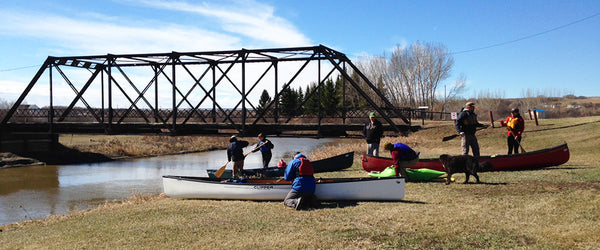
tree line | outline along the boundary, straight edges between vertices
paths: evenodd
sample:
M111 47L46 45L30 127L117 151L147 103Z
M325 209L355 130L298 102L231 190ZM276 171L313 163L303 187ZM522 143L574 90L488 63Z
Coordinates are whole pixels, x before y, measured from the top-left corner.
M460 111L466 101L475 101L478 105L478 112L484 112L491 111L495 114L501 115L508 114L512 108L519 108L525 111L529 109L546 109L549 117L559 117L583 115L598 115L600 111L598 104L586 103L577 106L575 102L565 103L570 99L576 98L572 94L546 90L542 92L533 90L524 90L522 98L506 99L503 92L483 91L468 99L460 96L465 91L467 79L465 75L458 75L454 81L448 81L454 64L454 58L447 48L443 44L425 43L418 41L408 46L397 46L390 55L374 56L368 56L360 59L355 64L362 74L397 108L414 108L427 105L430 119L447 119L443 114ZM285 88L280 95L279 104L280 114L285 116L318 115L320 106L322 116L331 116L342 110L372 110L369 104L356 89L350 86L340 75L332 79L325 80L321 87L316 83L311 83L304 88ZM350 69L348 73L361 90L381 107L383 103L378 96L358 74ZM268 93L265 89L260 99L258 108L260 112L272 100ZM562 102L557 101L558 96L564 96ZM434 117L434 113L440 114ZM442 83L447 83L445 87Z
M439 102L436 92L441 82L449 77L454 61L453 57L444 45L417 42L407 47L397 46L390 56L376 56L365 58L356 63L357 68L370 80L372 85L380 91L391 103L394 107L403 108L415 108L419 106L435 107ZM343 83L343 79L340 75L334 79L326 79L319 89L319 84L313 82L304 88L300 87L298 89L288 88L281 90L279 101L279 109L281 114L286 116L309 115L316 115L319 111L319 107L324 116L334 115L342 108L350 110L358 110L369 109L370 105L359 91L363 92L378 105L383 106L383 101L357 73L350 70L349 74L357 85L360 90ZM262 111L271 100L268 92L264 90L259 101L258 111ZM455 95L464 88L465 80L461 78L449 92L449 96ZM343 90L343 86L348 86Z

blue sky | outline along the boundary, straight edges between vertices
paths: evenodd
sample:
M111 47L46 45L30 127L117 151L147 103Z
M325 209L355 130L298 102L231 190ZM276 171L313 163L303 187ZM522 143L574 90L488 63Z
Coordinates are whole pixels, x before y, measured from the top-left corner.
M468 84L463 96L474 97L483 92L491 92L506 98L523 97L527 89L547 94L573 94L579 96L600 96L600 1L504 1L326 1L298 0L282 1L193 1L189 0L169 1L147 0L97 1L48 1L44 0L12 1L0 1L0 100L15 100L25 87L47 56L70 56L104 54L153 53L176 51L204 51L249 48L280 48L323 44L346 54L354 61L366 55L389 55L396 46L405 46L417 41L443 44L452 52L455 62L451 77L442 84L450 86L461 74L465 76ZM44 96L44 90L31 94Z

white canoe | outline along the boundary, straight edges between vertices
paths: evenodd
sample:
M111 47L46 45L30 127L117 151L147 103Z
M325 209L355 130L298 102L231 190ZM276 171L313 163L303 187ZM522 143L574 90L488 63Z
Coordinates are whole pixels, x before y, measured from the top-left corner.
M215 179L204 177L180 176L172 176L163 176L163 186L165 194L170 197L201 199L223 199L246 200L283 200L291 189L291 182L278 179L248 179L246 183L223 182L226 179ZM401 177L383 178L376 178L369 177L365 178L317 178L317 182L315 194L319 200L341 200L364 201L396 201L404 198L405 190L405 179Z

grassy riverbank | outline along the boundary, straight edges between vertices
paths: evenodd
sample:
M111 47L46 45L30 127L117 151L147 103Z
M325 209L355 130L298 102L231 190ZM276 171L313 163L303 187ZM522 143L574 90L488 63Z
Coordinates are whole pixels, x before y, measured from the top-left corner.
M599 162L600 117L575 118L541 120L539 127L528 120L522 146L529 151L554 146L567 141L571 152L571 160L563 165L539 170L523 171L487 172L479 174L484 184L462 184L465 175L455 175L456 183L447 186L440 182L420 183L406 183L406 198L400 202L326 202L321 209L307 211L294 211L283 206L281 202L186 200L139 194L124 202L107 204L96 209L15 224L0 226L0 249L32 248L118 248L122 249L155 248L265 248L269 249L284 248L486 248L600 249L600 171ZM435 157L442 153L459 154L461 141L457 138L443 143L441 138L455 133L450 123L430 124L407 137L385 138L390 141L402 141L421 151L423 157ZM328 146L308 157L317 158L351 150L357 152L353 168L342 172L324 173L317 176L366 176L360 165L360 155L366 150L362 140L348 140L348 145ZM490 128L477 133L483 155L501 154L506 152L504 128Z

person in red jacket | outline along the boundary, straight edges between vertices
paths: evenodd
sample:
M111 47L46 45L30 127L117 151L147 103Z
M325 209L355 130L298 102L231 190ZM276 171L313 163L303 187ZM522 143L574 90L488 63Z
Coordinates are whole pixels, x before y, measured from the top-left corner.
M408 179L407 173L405 168L412 166L418 163L420 153L415 151L405 144L399 142L393 144L387 141L384 145L384 149L390 151L391 156L393 160L396 176L401 176Z
M524 120L521 116L518 108L513 108L511 111L511 116L507 117L505 121L501 121L501 125L504 127L507 127L508 131L507 133L507 137L508 153L509 155L513 153L518 154L518 152L522 136L521 136L524 130Z

